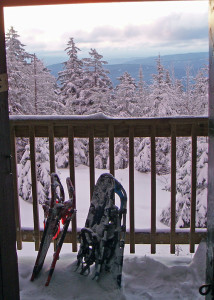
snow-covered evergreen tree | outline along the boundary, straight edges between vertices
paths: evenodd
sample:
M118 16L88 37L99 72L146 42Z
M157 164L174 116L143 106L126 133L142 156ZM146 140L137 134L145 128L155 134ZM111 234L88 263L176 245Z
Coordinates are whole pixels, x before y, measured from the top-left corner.
M124 117L137 116L139 116L140 113L138 105L137 106L136 93L137 87L135 81L128 72L124 72L124 74L117 79L121 82L116 86L115 90L115 94L117 106L116 115Z
M112 86L112 82L108 76L109 70L104 69L104 65L108 63L103 60L103 56L98 53L95 49L91 49L89 53L90 57L83 59L84 65L84 81L83 88L81 92L81 97L82 101L84 101L87 114L91 114L97 112L103 112L108 113L108 106L111 96L113 87Z
M128 149L129 151L128 139L124 138L117 138L115 142L115 169L124 169L128 167Z
M51 182L50 177L50 165L49 156L50 158L49 149L49 144L48 139L44 138L40 138L36 139L36 155L37 175L37 179L38 185L37 183L38 197L39 203L44 203L44 202L50 195L50 186Z
M148 88L144 80L143 71L142 66L140 66L139 71L139 79L137 87L137 98L138 106L140 109L142 117L147 111L148 109L148 106L150 106L148 102Z
M194 115L208 115L208 69L209 68L205 67L199 70L195 78L195 82L193 85L193 111Z
M139 171L139 172L146 173L151 171L151 147L150 138L137 138L139 139L135 139L135 159L134 161L135 165L135 169Z
M109 166L109 146L108 139L106 138L98 138L96 139L95 140L95 167L99 169L107 169Z
M190 139L182 138L179 142L176 161L177 165L176 192L177 192L176 199L176 227L190 227L191 191L191 159L190 155L191 151L191 143ZM207 142L205 138L199 138L197 144L198 148L197 155L197 182L196 205L196 227L206 227L207 205L207 182L208 160L208 147ZM170 206L162 211L161 218L161 222L169 226L171 218L170 213L171 211ZM170 185L169 182L166 186L166 189L170 191Z
M45 114L60 114L63 109L63 105L59 103L59 97L55 94L56 84L56 79L52 76L50 72L44 65L42 61L37 58L34 53L31 60L31 70L32 74L31 78L32 84L32 90L33 90L31 102L34 109L34 114L44 115Z
M185 93L184 92L184 87L181 80L174 78L173 91L173 100L174 98L173 105L175 113L175 115L183 115L183 103L185 98L184 97Z
M155 117L162 117L169 116L173 114L172 103L173 103L171 97L170 98L169 87L170 81L169 76L169 72L165 70L163 64L162 66L160 55L159 55L157 61L156 59L157 65L157 74L152 74L153 79L153 83L150 86L150 91L149 100L152 104L152 107L150 112L150 116Z
M19 36L16 30L12 26L6 34L6 46L7 66L9 89L8 97L9 107L10 114L31 114L33 110L32 104L30 100L32 95L32 88L29 81L30 73L30 54L25 51L24 46L19 40Z
M50 174L49 151L49 147L48 140L44 138L37 138L36 141L36 169L37 183L38 199L39 203L43 203L49 197L50 189ZM31 173L30 152L30 148L28 143L25 148L25 151L21 159L18 170L18 177L19 195L23 200L27 201L32 202L32 192Z
M76 46L73 38L70 38L68 42L65 50L68 56L68 60L64 64L64 70L58 73L58 78L60 85L59 91L58 93L60 97L61 102L65 105L65 114L82 114L81 112L82 102L81 104L80 93L82 88L83 82L83 64L82 60L78 58L78 52L81 50Z
M69 161L69 149L68 142L67 138L63 138L61 139L57 139L56 143L55 144L55 154L56 164L58 168L64 168L68 167ZM89 153L88 147L88 143L86 139L75 139L74 142L75 165L77 166L82 164L83 165L88 165L88 151Z
M193 115L194 113L194 104L193 87L193 83L194 79L191 73L191 66L187 65L186 68L186 75L184 79L183 78L184 83L185 91L183 95L182 102L180 100L181 114L184 115Z
M20 162L18 169L18 179L19 195L23 200L27 201L32 202L32 190L31 185L32 187L31 180L31 172L30 167L31 169L30 158L30 149L29 145L26 145L24 154L23 155Z

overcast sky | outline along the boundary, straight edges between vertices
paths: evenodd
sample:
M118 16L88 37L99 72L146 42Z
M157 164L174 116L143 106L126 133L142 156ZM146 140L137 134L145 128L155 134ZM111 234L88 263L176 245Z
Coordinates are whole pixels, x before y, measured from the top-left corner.
M208 51L208 1L182 1L176 2L147 2L91 4L80 4L49 6L23 7L5 8L5 28L6 32L12 25L20 36L20 41L27 46L24 48L31 53L35 53L46 62L50 64L50 60L46 58L51 56L58 62L62 56L66 57L65 51L66 45L70 37L73 37L77 47L81 49L79 57L87 57L90 48L95 48L105 59L123 57L144 57L170 54L194 52L203 52Z

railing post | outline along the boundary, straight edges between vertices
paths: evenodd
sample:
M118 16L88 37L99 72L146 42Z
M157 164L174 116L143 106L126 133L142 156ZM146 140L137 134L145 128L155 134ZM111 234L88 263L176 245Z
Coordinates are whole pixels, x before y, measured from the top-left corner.
M195 124L193 124L192 127L192 157L191 180L191 209L190 228L190 253L194 253L195 249L195 231L196 211L196 183L197 159L197 139L195 127Z
M214 0L210 0L209 3L209 152L208 157L209 161L208 168L208 190L207 211L207 247L206 270L206 283L213 285L214 279ZM211 300L213 297L210 292L206 297L206 300Z
M0 298L4 300L19 300L19 285L18 268L16 248L16 239L15 216L12 173L10 169L11 150L10 147L10 138L8 104L8 94L7 75L5 42L4 21L4 14L3 7L0 3L0 83L0 137ZM5 86L1 84L5 82Z
M20 250L22 249L22 241L21 226L20 207L19 202L18 183L17 164L17 159L16 142L15 129L13 126L10 131L11 142L11 146L12 164L13 181L14 191L14 199L15 213L16 231L17 249Z
M55 155L54 138L54 130L53 125L49 125L48 128L49 145L50 164L50 174L54 173L56 172L55 163ZM55 238L53 245L54 243L54 251L56 251L56 240ZM51 190L51 197L53 197L52 187Z
M114 162L115 164L114 157L114 127L111 125L110 124L108 132L109 136L109 158L110 172L114 177L115 175L115 171Z
M48 129L49 139L49 145L50 161L50 173L55 173L55 157L54 140L54 131L53 126L50 125Z
M173 254L175 253L175 238L176 218L176 126L177 125L173 124L171 126L171 226L170 231L171 229L170 238L170 253Z
M129 201L130 229L130 253L135 253L135 225L134 206L134 129L135 128L131 127L129 129Z
M156 253L156 244L155 240L156 232L156 144L155 140L156 134L156 129L155 125L152 125L151 132L151 253L154 254Z
M35 141L35 131L34 126L30 126L29 130L30 142L30 151L31 169L32 189L33 206L34 226L35 249L35 250L39 251L40 239L40 234L39 215L38 203L37 194L37 184L36 165L36 160Z
M90 177L90 199L92 199L95 183L95 174L94 157L94 129L95 128L91 127L89 129L89 159Z
M72 126L68 126L68 134L69 152L69 161L70 177L73 184L75 190L75 194L76 194L75 183L75 162L74 143L74 130ZM77 251L77 220L76 213L72 219L72 251L75 252ZM76 202L74 208L76 209ZM77 200L77 197L76 198Z

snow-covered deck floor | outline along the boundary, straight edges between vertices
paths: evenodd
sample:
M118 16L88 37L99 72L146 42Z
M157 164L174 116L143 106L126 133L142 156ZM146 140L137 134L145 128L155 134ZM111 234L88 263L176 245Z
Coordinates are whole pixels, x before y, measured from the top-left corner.
M30 282L31 275L37 252L34 251L34 245L31 243L24 243L24 250L18 251L20 282L20 290L21 300L57 300L61 299L66 300L103 300L107 299L122 300L147 300L154 299L158 300L165 299L174 300L178 299L185 300L194 300L205 298L199 295L198 289L200 285L204 283L205 277L205 267L206 245L203 241L199 246L195 255L191 259L191 255L185 255L185 246L179 256L166 254L163 248L155 255L138 255L146 250L146 245L137 247L137 253L133 255L127 254L129 249L126 244L123 271L122 287L120 290L114 287L114 284L110 278L104 277L98 282L92 280L92 273L87 276L83 276L74 271L76 259L76 253L72 253L71 249L71 245L64 245L62 253L59 260L56 265L55 271L49 286L45 288L45 283L52 258L53 249L50 249L40 276L34 282ZM160 247L165 247L169 248L169 245Z
M23 243L23 250L18 251L20 280L21 300L103 300L107 299L118 300L148 300L152 299L159 300L191 300L204 299L204 297L199 295L198 288L205 282L205 265L206 247L205 243L201 243L195 255L189 255L189 245L176 246L176 252L179 256L169 254L170 245L157 245L157 254L153 255L150 254L150 245L136 245L136 254L129 255L129 245L125 245L125 252L123 272L122 287L120 290L113 288L114 285L110 278L103 278L99 282L93 281L91 273L88 277L79 275L78 272L74 272L77 254L72 252L70 244L64 244L51 281L49 287L45 287L48 271L51 263L53 252L53 247L49 251L41 275L36 281L30 283L30 279L37 253L34 249L34 243ZM150 174L145 174L135 171L135 229L150 229L150 212L151 208L150 197ZM90 200L89 197L89 172L88 167L80 166L76 168L77 219L79 228L83 227L87 214ZM170 202L170 193L163 190L164 183L167 178L157 176L157 229L168 230L166 226L160 222L159 217L163 208L167 206ZM22 227L33 227L33 221L32 204L20 200L21 212ZM128 194L128 170L116 170L116 178L122 183ZM65 183L65 179L68 175L68 169L59 169L59 175L63 185ZM43 215L43 210L40 206L40 223L42 227ZM96 170L96 179L104 170ZM127 219L127 227L129 227L128 218ZM67 198L67 192L65 188Z

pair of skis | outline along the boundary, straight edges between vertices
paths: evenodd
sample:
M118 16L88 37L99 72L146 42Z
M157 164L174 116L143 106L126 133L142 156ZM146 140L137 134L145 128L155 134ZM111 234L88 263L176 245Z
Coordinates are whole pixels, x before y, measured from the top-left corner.
M80 238L80 246L77 258L77 269L81 266L80 274L86 274L90 272L90 266L95 263L94 279L98 280L103 270L112 274L118 285L120 288L121 282L123 261L126 227L126 214L127 196L125 191L121 184L110 174L107 173L100 176L95 186L87 218L85 223L85 227L81 229ZM115 205L115 194L119 195L120 205L119 207Z
M46 201L43 205L44 212L45 218L45 226L38 253L36 261L32 272L31 281L33 281L39 274L43 266L48 250L53 239L59 236L58 240L56 244L56 250L53 257L47 280L45 285L48 286L52 277L56 263L59 258L59 254L61 250L68 228L71 220L75 214L75 191L70 178L66 178L67 188L68 188L69 200L65 202L65 196L63 187L57 174L53 173L51 175L51 190L52 196L50 201ZM60 232L60 220L64 226L60 234Z

